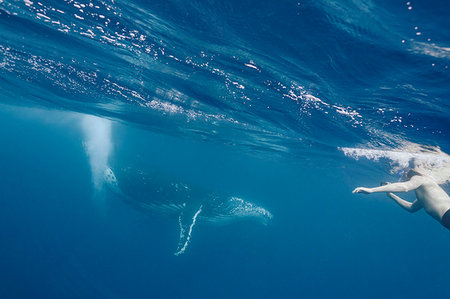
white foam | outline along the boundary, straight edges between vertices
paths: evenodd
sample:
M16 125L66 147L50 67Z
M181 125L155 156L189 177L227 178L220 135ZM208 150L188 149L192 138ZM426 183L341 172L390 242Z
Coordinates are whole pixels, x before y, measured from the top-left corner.
M440 58L449 59L450 57L450 47L440 46L437 45L433 43L418 42L414 41L411 44L414 52L421 54L430 56L436 58Z
M423 174L432 177L438 184L442 184L450 182L450 156L444 152L441 151L439 147L425 146L412 143L406 143L405 145L397 149L380 149L358 148L339 148L347 156L356 159L365 158L374 161L378 161L381 159L387 159L390 163L391 167L390 171L393 173L410 166L411 162L414 162L414 168Z
M111 121L109 120L90 115L84 115L82 118L82 129L85 136L84 147L88 156L91 169L93 183L96 190L100 191L103 187L105 177L105 173L109 168L109 160L112 150Z

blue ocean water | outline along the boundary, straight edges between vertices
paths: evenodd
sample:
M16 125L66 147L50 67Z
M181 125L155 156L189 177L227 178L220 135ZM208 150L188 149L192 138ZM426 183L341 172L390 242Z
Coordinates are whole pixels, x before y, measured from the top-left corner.
M120 0L96 1L0 1L0 223L0 297L9 298L393 298L446 297L450 273L450 232L423 211L409 215L383 194L355 195L350 192L357 186L378 186L381 181L398 181L398 172L414 161L449 192L450 167L449 116L450 21L446 13L450 6L444 1L234 1L124 1ZM413 201L413 193L404 197Z

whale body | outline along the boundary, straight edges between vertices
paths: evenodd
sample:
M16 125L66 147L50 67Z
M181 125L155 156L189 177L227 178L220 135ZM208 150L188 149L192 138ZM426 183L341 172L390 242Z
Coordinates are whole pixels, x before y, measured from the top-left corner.
M218 194L208 190L181 182L154 169L144 169L138 166L124 165L111 167L110 164L119 165L118 161L111 162L111 135L111 121L88 115L84 117L82 121L85 137L85 149L89 158L93 185L97 192L109 192L134 207L143 211L177 217L180 228L180 236L175 255L179 255L185 252L190 242L194 227L199 223L227 223L242 219L251 219L265 225L272 219L271 213L262 207L236 196ZM95 136L100 133L103 136Z
M235 196L223 196L169 178L154 171L146 171L130 167L113 169L108 167L105 171L104 179L107 186L113 193L132 206L141 210L161 214L177 216L180 228L180 236L175 256L184 253L190 241L193 229L197 223L227 223L242 219L250 219L266 225L272 218L271 213L264 208Z

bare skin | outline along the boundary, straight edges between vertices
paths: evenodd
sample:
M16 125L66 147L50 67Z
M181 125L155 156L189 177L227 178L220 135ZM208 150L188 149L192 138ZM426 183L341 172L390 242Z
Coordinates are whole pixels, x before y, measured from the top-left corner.
M369 194L377 192L386 192L389 197L393 199L396 203L409 212L413 213L423 208L427 213L438 221L442 223L442 217L450 208L450 198L444 190L432 179L426 176L418 175L414 175L408 181L384 185L379 187L371 188L359 187L354 189L352 193L360 193ZM403 199L391 192L407 192L415 189L416 200L412 203Z

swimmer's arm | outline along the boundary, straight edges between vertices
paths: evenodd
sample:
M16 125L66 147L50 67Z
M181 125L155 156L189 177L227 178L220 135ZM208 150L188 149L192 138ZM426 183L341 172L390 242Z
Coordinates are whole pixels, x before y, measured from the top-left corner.
M412 203L405 200L394 194L389 192L389 193L386 194L391 198L400 206L407 211L411 213L417 212L419 210L423 207L422 203L417 200L416 200L413 202Z
M388 184L379 187L371 188L359 187L355 189L352 193L364 193L368 194L378 192L405 192L416 189L422 185L422 181L420 177L418 176L413 176L410 181Z

